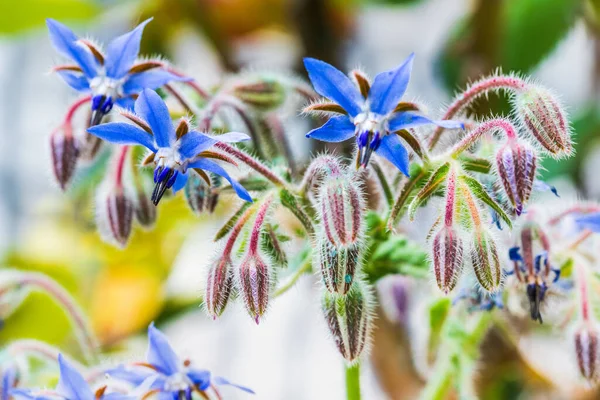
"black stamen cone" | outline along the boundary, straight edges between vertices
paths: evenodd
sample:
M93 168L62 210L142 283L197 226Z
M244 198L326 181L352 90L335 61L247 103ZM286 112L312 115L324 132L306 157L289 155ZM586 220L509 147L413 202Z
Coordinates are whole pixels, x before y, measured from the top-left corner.
M529 284L527 287L527 295L530 305L530 311L531 319L535 321L538 320L542 325L543 321L540 311L540 306L544 296L544 288L537 284Z
M160 181L156 183L152 195L151 200L154 205L157 206L166 191L170 187L169 184L170 178L174 175L175 171L171 169L169 169L165 176Z

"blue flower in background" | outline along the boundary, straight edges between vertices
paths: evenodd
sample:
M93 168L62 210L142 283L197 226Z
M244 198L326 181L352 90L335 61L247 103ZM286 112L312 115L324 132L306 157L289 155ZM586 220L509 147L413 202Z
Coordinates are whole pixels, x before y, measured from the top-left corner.
M92 390L81 374L69 363L65 359L62 355L59 355L58 360L60 375L59 381L54 391L50 391L46 390L38 392L27 389L16 389L10 390L10 396L16 400L54 400L58 399L73 400L134 400L134 397L118 393L113 393L105 394L105 387L100 388L95 394Z
M247 201L252 201L250 194L217 163L202 156L204 152L218 142L237 142L250 139L246 134L233 132L216 136L211 136L195 131L185 130L179 138L170 118L168 107L157 93L149 89L144 89L136 100L134 106L135 114L126 114L137 126L127 123L114 122L90 127L87 132L109 142L126 145L141 145L149 149L154 154L154 160L156 164L154 175L155 188L152 197L153 202L156 206L167 189L172 188L175 192L184 187L187 181L189 168L207 171L219 175L228 180L239 197Z
M17 380L17 372L14 366L11 365L2 371L2 374L0 384L0 400L10 400L10 394L11 390L15 387Z
M348 114L333 117L321 127L313 130L305 136L327 142L341 142L355 136L358 147L358 164L364 167L368 164L371 154L375 152L392 162L399 170L408 176L408 153L399 138L392 133L402 129L411 128L427 124L435 124L449 129L464 128L463 123L452 121L433 121L412 111L394 111L406 91L410 77L414 54L411 54L404 63L396 69L378 74L375 78L366 98L346 75L332 66L322 61L305 57L304 64L316 92L340 105Z
M47 24L52 45L60 54L76 63L76 65L63 65L54 69L69 86L80 92L91 93L92 125L97 125L115 104L125 108L131 108L133 101L132 95L136 95L145 88L156 89L171 81L186 81L191 79L176 75L164 69L164 64L157 62L145 62L135 65L138 56L143 29L150 19L143 22L130 32L118 37L109 43L105 54L90 41L80 39L66 26L52 19L47 19Z
M164 334L151 324L148 329L148 337L149 343L147 353L147 363L127 367L123 366L107 371L107 374L114 378L129 382L134 385L140 385L144 382L153 381L149 390L159 391L159 399L179 400L183 395L187 399L191 399L194 391L203 393L213 385L227 385L235 387L253 395L255 393L251 389L231 383L227 379L220 377L213 377L209 371L193 368L189 360L181 361L175 353Z

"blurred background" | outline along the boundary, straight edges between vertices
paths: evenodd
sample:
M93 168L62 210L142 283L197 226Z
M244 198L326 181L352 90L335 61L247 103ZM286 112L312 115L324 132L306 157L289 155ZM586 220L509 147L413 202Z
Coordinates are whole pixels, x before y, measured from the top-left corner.
M253 388L261 399L341 399L344 395L344 368L322 320L314 277L306 277L289 293L276 301L265 321L256 327L237 302L217 321L209 320L198 307L203 271L214 249L211 238L231 209L231 203L221 202L215 214L198 217L189 212L180 196L161 205L157 227L152 232L136 231L125 251L103 244L93 226L93 208L88 189L100 179L92 165L80 171L72 188L63 194L51 178L48 138L51 131L59 124L68 105L76 96L59 78L48 73L61 59L49 45L44 18L52 17L72 27L78 33L106 42L153 15L142 40L142 54L165 56L207 88L218 83L226 74L244 69L273 69L304 77L300 60L307 55L329 61L344 71L359 66L371 75L400 64L413 50L417 56L407 96L426 103L434 116L464 84L499 69L530 75L560 94L569 111L577 145L577 156L561 163L547 161L544 175L564 189L594 199L600 198L600 45L600 0L147 0L1 0L0 5L0 256L6 266L45 272L65 286L85 308L103 345L119 359L143 355L146 339L133 333L142 333L149 322L156 319L181 354L220 375ZM387 311L379 316L371 365L363 368L365 399L412 398L422 383L413 368L390 285L382 284L378 293ZM59 308L42 295L32 295L0 328L0 346L17 337L39 338L65 349L76 348L67 320ZM497 365L507 371L503 387L490 388L488 398L515 398L525 383L509 348ZM310 151L302 137L310 125L290 112L287 130L297 144L294 148L299 161L307 158ZM506 98L483 100L476 111L481 115L507 112ZM224 392L227 398L247 398L233 390Z

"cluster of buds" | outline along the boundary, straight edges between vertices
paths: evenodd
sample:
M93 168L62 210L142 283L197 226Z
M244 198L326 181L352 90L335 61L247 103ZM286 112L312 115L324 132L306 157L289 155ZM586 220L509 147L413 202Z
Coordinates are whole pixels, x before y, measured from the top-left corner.
M272 196L268 196L258 205L254 205L246 209L235 223L223 249L215 260L210 264L205 289L204 303L207 313L214 318L220 316L224 311L232 292L236 288L240 292L249 315L258 323L268 309L272 290L275 284L275 279L272 260L262 249L266 229L269 225L266 221L273 202ZM256 214L252 223L248 241L245 245L244 253L238 266L234 265L234 247L237 240L244 228L251 220L254 214Z
M322 308L331 333L342 356L349 362L355 362L363 351L368 340L371 325L369 287L361 278L361 268L364 246L364 204L362 192L358 182L356 173L345 169L334 159L324 156L315 160L308 171L312 173L319 169L324 173L323 179L318 189L316 207L320 217L320 225L316 234L317 256L315 262L324 284Z

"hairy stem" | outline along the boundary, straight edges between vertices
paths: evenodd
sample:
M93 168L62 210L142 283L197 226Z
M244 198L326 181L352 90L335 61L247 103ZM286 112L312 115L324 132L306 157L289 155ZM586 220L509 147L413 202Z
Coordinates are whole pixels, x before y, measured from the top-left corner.
M455 158L478 141L484 134L498 132L502 132L510 139L516 139L517 136L515 127L510 121L500 118L486 121L480 124L474 129L469 132L466 136L449 151L449 155L454 158Z
M393 206L394 202L393 193L387 178L378 161L373 159L370 164L375 172L376 175L379 181L385 197L389 208Z
M275 291L274 296L275 298L281 296L294 286L301 277L307 273L310 273L312 266L312 260L309 255L303 262L293 275L289 280Z
M467 90L460 94L448 108L442 119L444 120L451 119L463 111L475 100L481 96L495 90L502 89L514 92L519 92L524 90L527 86L526 82L519 78L508 76L493 76L481 80L470 86ZM442 127L437 127L431 137L429 143L429 150L432 151L439 141L441 135L444 130Z

